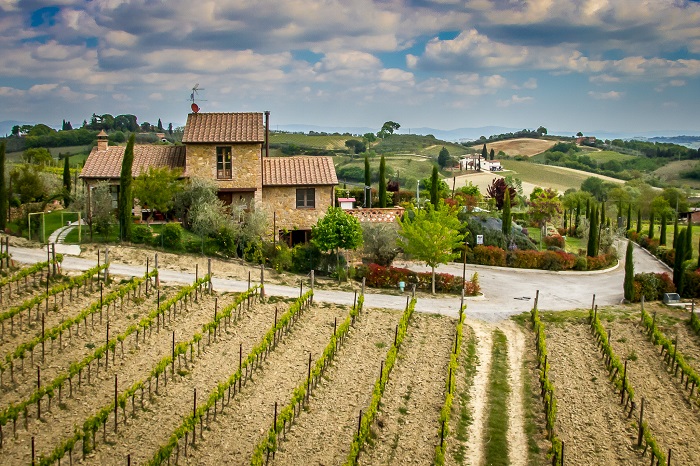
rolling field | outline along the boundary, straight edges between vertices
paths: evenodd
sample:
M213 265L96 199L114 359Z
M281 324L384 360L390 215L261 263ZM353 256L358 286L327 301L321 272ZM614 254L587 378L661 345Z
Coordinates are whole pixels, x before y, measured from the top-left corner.
M502 163L505 169L514 171L513 175L528 183L538 186L544 186L553 188L563 193L566 189L571 188L579 189L582 182L586 179L592 176L597 177L615 183L623 183L623 181L613 178L581 171L560 167L536 164L523 161L509 160L504 160Z
M687 160L677 161L668 162L665 166L659 168L652 173L667 182L676 184L680 186L686 186L695 189L700 189L700 180L689 179L680 177L680 173L687 171L695 167L698 162L695 160Z
M346 149L345 142L350 139L356 139L361 140L361 137L354 138L349 136L336 135L313 135L281 133L270 133L270 143L279 143L294 144L298 146L330 150L339 149Z
M555 145L557 141L541 139L521 138L494 142L490 143L486 143L487 151L494 149L496 155L500 150L510 156L522 155L523 156L532 156L545 151ZM473 146L478 149L480 146Z

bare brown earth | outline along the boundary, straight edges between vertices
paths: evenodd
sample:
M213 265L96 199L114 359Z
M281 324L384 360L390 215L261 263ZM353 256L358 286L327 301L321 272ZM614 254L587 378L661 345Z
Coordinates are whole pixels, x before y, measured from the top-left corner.
M316 389L310 400L308 411L301 414L298 421L287 434L287 439L281 443L273 464L288 465L319 465L342 464L348 454L361 409L365 409L369 404L374 383L379 376L380 364L391 345L394 333L394 327L399 321L400 313L376 309L368 309L363 314L330 370L324 376L325 380Z
M700 412L695 404L688 401L689 392L683 389L678 379L673 378L659 354L658 347L654 347L640 328L637 315L627 320L620 319L613 322L605 322L605 327L611 331L611 342L616 353L623 359L629 358L628 376L635 390L635 396L638 403L645 397L645 419L663 451L672 449L673 464L700 464L700 445L697 441L696 434L700 428Z
M374 446L360 457L360 464L368 465L417 464L430 464L433 459L435 446L439 443L439 417L444 399L448 365L454 340L455 324L454 320L437 315L426 315L414 314L412 318L407 336L400 348L398 359L386 387L375 430L377 437L372 442Z
M557 431L565 446L565 454L568 464L631 465L644 465L648 462L633 447L636 441L636 434L619 403L619 397L613 391L601 358L593 340L589 325L568 323L564 326L553 324L547 324L547 342L549 354L550 375L554 384L558 410L557 421Z
M522 367L525 348L525 337L521 329L513 321L505 321L498 325L507 337L509 373L510 397L508 405L509 415L509 456L512 465L523 466L527 465L527 438L525 433L524 426L522 378Z
M555 145L557 141L540 139L522 138L486 143L487 151L494 149L496 155L500 150L510 156L520 155L525 156L532 156L543 152Z

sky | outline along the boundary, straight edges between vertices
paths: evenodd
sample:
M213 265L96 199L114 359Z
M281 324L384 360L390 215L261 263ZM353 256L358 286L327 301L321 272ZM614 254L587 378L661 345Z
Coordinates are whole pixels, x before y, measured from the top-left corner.
M183 125L190 110L190 88L199 83L197 102L203 112L271 111L271 125L303 124L342 127L377 127L389 119L401 124L401 132L420 127L444 129L489 126L550 129L550 133L610 131L624 132L691 131L700 134L700 2L684 0L537 0L527 1L511 0L218 0L214 1L154 0L0 0L0 120L42 122L57 127L64 118L77 126L94 114L136 114L141 122Z

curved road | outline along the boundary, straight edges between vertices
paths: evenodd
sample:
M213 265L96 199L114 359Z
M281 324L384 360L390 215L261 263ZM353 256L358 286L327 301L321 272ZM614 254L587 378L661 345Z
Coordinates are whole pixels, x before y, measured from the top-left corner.
M596 303L602 305L613 305L621 302L623 295L624 263L611 270L595 272L560 272L467 265L467 278L477 271L484 296L466 299L469 317L490 321L499 321L512 315L528 311L532 308L537 289L539 292L539 308L543 310L565 310L590 307L594 292L596 296ZM421 296L415 310L457 316L461 298L451 296ZM365 298L366 305L370 307L403 309L406 303L406 295L383 294L368 289ZM670 272L670 269L644 250L635 245L634 262L636 272ZM34 263L46 260L46 250L28 248L10 247L13 260L28 263ZM344 304L353 304L354 292L316 289L315 300ZM160 268L160 277L162 282L189 283L194 282L194 274ZM248 282L229 279L219 279L213 277L213 289L224 291L245 291ZM110 266L110 274L128 276L143 275L146 267L121 264L112 262ZM67 270L85 270L97 264L95 260L66 256L61 267ZM300 288L266 283L265 290L268 295L298 296ZM451 263L438 267L438 272L462 275L462 264ZM415 263L406 265L415 270L429 270ZM619 251L624 251L626 244L623 240L619 246Z

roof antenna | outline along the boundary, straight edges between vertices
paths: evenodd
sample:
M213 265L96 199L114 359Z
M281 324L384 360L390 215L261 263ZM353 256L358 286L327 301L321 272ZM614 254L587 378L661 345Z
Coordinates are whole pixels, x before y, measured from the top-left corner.
M196 83L191 90L192 90L191 94L190 95L190 101L192 102L191 107L193 113L198 113L200 109L195 100L199 96L199 92L200 90L204 90L204 88L199 88L199 83ZM198 99L201 101L207 101L204 99Z

